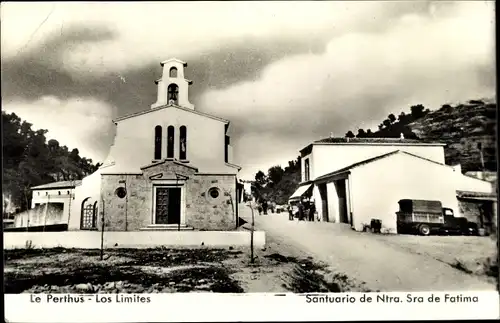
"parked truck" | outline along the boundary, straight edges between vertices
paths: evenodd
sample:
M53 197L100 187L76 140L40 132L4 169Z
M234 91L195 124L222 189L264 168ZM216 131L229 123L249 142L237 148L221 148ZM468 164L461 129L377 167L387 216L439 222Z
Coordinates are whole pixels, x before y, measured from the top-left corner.
M405 233L425 235L436 234L478 235L478 228L477 224L470 222L465 218L461 217L455 217L452 209L448 208L443 208L441 201L405 199L398 201L399 209L397 213L397 227L398 233Z

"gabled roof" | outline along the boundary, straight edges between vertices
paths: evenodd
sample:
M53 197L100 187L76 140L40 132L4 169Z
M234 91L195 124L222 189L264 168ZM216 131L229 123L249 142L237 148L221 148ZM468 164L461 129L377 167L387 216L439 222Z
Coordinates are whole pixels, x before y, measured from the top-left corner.
M77 186L80 186L82 182L81 180L77 180L73 181L62 181L45 184L37 186L31 188L32 190L45 189L49 189L68 188L73 188Z
M140 167L141 170L147 169L151 167L157 166L163 164L164 164L167 162L192 169L198 172L198 168L195 167L179 161L175 159L166 158L156 162Z
M394 155L399 153L408 155L417 158L433 163L443 166L452 168L451 166L440 163L420 156L400 150L396 150L391 152L373 157L368 159L357 162L348 166L327 174L318 177L313 181L321 181L333 176L348 172L352 169L384 158Z
M221 118L205 113L196 110L183 107L178 105L172 104L167 104L162 106L138 112L123 116L113 120L114 123L116 124L121 121L134 117L146 114L160 110L168 108L175 108L206 117L228 124L231 122L227 120L222 118Z
M185 67L187 67L187 63L181 60L175 58L171 58L166 60L165 60L160 63L161 67L162 66L165 64L173 61L181 64Z

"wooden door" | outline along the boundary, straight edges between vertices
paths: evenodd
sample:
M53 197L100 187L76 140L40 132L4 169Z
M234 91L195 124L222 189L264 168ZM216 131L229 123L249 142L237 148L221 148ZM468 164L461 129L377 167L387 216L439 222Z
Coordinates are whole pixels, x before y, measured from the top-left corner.
M156 195L155 220L155 224L180 224L181 200L181 189L174 187L157 187L156 190Z

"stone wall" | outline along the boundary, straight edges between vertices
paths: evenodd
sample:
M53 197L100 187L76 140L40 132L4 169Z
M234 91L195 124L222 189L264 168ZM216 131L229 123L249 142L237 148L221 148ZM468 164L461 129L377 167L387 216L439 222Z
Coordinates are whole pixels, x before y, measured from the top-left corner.
M487 231L488 233L492 233L496 232L497 214L496 207L496 203L490 201L470 200L465 200L459 199L459 214L454 216L466 217L468 221L476 223L479 227L483 226ZM480 208L482 205L491 212L489 219L485 214L482 224L481 221L481 215Z
M480 223L480 218L479 203L467 200L459 200L459 214L454 215L457 217L464 217L469 221L475 223L479 225Z
M101 190L101 194L102 198L100 202L98 225L99 230L102 226L101 220L104 210L105 226L105 231L136 231L151 224L152 204L152 187L144 177L143 175L102 175ZM120 187L124 187L128 192L124 198L117 197L116 190Z
M153 200L153 186L155 179L151 180L150 177L160 173L158 167L155 171L144 170L145 175L102 175L101 189L102 198L99 204L99 210L98 229L102 228L101 220L104 212L105 224L105 231L137 231L152 224ZM210 175L190 174L190 178L184 182L184 194L185 216L185 224L192 227L196 230L236 230L236 182L235 175ZM127 191L125 198L117 196L116 189L123 186ZM180 172L187 169L182 167L175 172ZM168 167L178 168L175 164ZM171 169L162 169L171 173ZM171 177L167 174L161 178Z
M236 180L234 175L201 175L197 174L186 183L186 224L200 230L234 230L236 226ZM217 191L218 194L212 195L212 191Z

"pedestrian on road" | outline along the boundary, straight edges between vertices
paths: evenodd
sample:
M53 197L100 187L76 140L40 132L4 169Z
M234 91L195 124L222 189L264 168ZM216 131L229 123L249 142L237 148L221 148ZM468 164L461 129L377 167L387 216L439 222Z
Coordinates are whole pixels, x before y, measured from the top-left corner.
M268 209L268 204L266 200L264 200L262 204L262 208L263 208L264 215L265 215L269 214L267 213Z
M303 221L304 219L305 213L304 204L301 202L300 201L298 206L299 212L299 221Z
M309 221L315 222L314 221L314 216L316 212L316 209L314 201L311 201L309 209Z
M291 204L289 203L287 206L288 211L289 215L289 220L293 221L294 219L293 209Z

